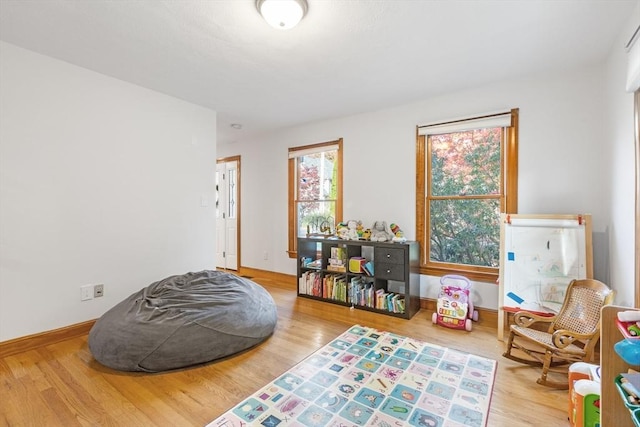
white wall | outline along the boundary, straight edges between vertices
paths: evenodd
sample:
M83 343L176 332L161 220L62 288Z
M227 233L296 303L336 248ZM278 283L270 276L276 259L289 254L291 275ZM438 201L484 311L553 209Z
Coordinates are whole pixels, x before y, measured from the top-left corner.
M215 214L213 206L201 207L201 196L215 200L216 112L1 42L0 47L0 271L0 341L57 328L96 318L125 297L147 285L168 275L215 267ZM80 285L104 283L106 292L103 298L80 302Z
M410 239L415 238L415 125L519 107L520 111L519 190L519 213L590 213L593 217L595 275L626 296L633 292L626 267L615 275L610 274L609 246L615 247L619 244L611 234L612 214L618 207L602 201L609 200L612 173L619 167L606 161L611 146L602 142L610 139L602 124L605 113L604 64L575 70L560 70L556 73L508 81L385 110L304 125L218 147L219 156L242 155L242 262L245 266L295 275L296 261L287 257L287 148L344 137L344 219L362 219L366 226L378 218L398 223ZM475 283L476 306L497 309L498 289L494 283ZM422 276L422 297L435 297L439 287L438 278ZM615 225L621 234L633 235L633 222L627 221ZM630 262L632 252L617 254ZM623 154L628 157L622 166L628 167L633 155ZM624 193L612 202L617 203L630 194ZM269 260L263 260L262 255L265 250L269 252Z
M614 44L611 54L607 61L605 86L606 104L604 123L608 136L602 141L611 171L610 187L603 197L603 203L611 207L611 220L609 238L611 282L617 284L617 302L623 305L634 306L634 250L635 244L633 231L635 206L635 163L633 103L633 94L625 92L627 57L624 47L635 30L640 24L640 0L626 25L621 31L618 39Z

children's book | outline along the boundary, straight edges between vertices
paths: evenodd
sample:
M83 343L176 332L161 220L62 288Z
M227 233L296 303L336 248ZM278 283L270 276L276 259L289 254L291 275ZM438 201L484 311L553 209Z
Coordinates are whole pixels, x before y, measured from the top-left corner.
M374 266L372 262L370 261L369 261L362 265L362 270L369 276L373 276L374 274Z

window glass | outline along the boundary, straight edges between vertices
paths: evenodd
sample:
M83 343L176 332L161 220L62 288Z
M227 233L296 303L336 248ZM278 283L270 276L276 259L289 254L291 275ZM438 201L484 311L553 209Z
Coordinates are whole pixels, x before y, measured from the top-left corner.
M436 135L430 135L431 159L432 194L436 196L450 196L455 195L466 196L490 194L496 195L500 193L501 171L501 159L502 127Z
M491 199L462 199L458 200L431 200L429 207L430 216L429 227L431 231L430 236L430 261L439 262L480 266L497 268L499 260L500 228L499 220L500 216L500 205L499 200Z
M334 141L306 146L302 146L289 149L289 256L296 257L296 238L317 234L330 234L335 233L335 228L342 216L342 139Z
M330 150L303 156L297 158L297 198L296 202L297 210L298 236L304 236L310 233L323 233L327 230L335 230L337 189L334 183L337 177L337 150Z
M495 280L498 276L500 236L500 212L516 213L517 207L517 138L518 110L514 109L509 113L502 113L495 116L485 116L420 127L417 148L418 157L417 208L417 232L421 245L421 273L430 275L463 274L474 280Z

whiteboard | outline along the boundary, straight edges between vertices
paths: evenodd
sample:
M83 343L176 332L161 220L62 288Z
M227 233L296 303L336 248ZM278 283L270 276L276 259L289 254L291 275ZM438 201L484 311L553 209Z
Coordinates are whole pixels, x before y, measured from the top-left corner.
M503 315L503 310L514 311L518 309L551 314L557 313L563 302L567 287L572 279L593 278L592 266L591 215L535 215L501 214L500 270L499 281L499 312ZM504 319L500 316L499 325L503 325Z

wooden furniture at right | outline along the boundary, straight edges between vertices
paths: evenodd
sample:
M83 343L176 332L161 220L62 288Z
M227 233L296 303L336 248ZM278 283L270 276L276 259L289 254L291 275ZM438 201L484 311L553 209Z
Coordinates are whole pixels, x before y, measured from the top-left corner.
M613 347L616 343L624 338L616 324L617 313L621 311L638 310L633 308L610 305L602 307L601 322L601 337L600 346L601 368L601 427L634 427L631 414L624 404L623 399L616 387L615 382L615 378L622 373L625 373L630 368L638 370L640 366L632 366L628 364L615 352Z
M548 378L548 372L556 372L567 373L566 364L576 362L592 362L595 346L600 336L600 319L602 307L613 302L614 292L602 282L594 279L572 280L567 288L564 301L558 314L552 317L543 317L523 310L514 315L515 324L511 326L507 349L503 356L522 363L542 366L542 372L537 384L562 389L568 388L568 381L554 381ZM524 352L529 358L523 358L512 353L513 348ZM542 330L531 326L540 323L546 324L548 329ZM560 369L553 366L562 365Z

